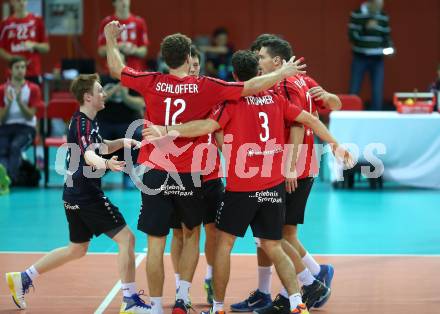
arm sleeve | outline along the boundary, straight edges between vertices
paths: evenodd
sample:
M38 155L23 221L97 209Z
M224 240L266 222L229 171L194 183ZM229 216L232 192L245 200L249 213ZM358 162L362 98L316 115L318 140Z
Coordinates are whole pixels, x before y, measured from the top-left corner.
M208 88L211 94L215 99L214 103L218 103L222 102L226 100L238 100L241 96L244 86L244 82L227 82L222 80L216 79L209 77L205 77L206 81L206 88Z
M223 102L215 106L210 115L209 118L210 119L217 121L222 129L227 125L230 119L230 116L229 111L227 106L227 102Z
M140 18L139 25L139 33L137 46L148 46L149 44L149 40L147 31L147 27L146 23L144 19Z
M76 130L78 145L80 146L81 152L83 155L85 153L88 147L91 143L91 128L92 128L90 120L87 119L79 116L76 122Z
M121 76L121 82L123 86L130 88L143 95L143 91L147 90L151 88L153 83L156 76L160 74L159 72L143 72L137 71L129 67L125 67L122 71Z
M288 125L292 126L295 125L295 121L297 117L301 114L302 110L301 108L294 104L290 102L285 98L284 97L280 97L280 101L283 103L285 120L289 121L291 123Z
M30 87L31 90L30 95L28 107L30 107L37 108L39 105L41 101L41 92L39 86L35 85L37 84L32 84Z
M40 17L38 20L38 33L39 31L38 38L38 42L43 43L47 43L49 42L47 30L46 30L43 18Z

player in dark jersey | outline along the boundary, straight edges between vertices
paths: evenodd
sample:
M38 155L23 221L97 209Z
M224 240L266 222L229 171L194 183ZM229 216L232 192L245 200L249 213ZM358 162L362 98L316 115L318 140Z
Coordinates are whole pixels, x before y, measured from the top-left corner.
M205 232L205 244L204 249L207 266L204 284L204 289L207 294L207 303L212 304L213 295L212 280L212 268L215 252L215 239L216 235L215 218L217 211L220 206L224 191L224 186L222 181L223 173L220 167L220 158L218 154L212 158L208 158L209 153L205 152L203 156L202 175L202 196L204 200L204 212L203 221ZM176 289L179 289L180 275L178 269L183 243L183 235L182 231L181 220L176 215L172 222L173 234L171 245L171 260L175 271ZM189 74L198 77L200 74L200 62L201 60L199 51L193 46L191 46L191 65ZM216 151L218 151L213 133L205 137L205 141L208 151L211 147Z
M290 310L294 313L308 313L307 308L303 305L296 281L295 270L289 258L284 252L281 246L282 231L285 215L284 209L285 189L283 172L284 129L283 120L300 122L310 126L322 139L331 143L337 148L338 144L321 122L314 116L289 103L287 99L272 91L266 91L256 95L244 97L237 101L225 101L213 110L209 119L196 121L174 126L150 126L142 133L149 141L171 132L182 137L195 137L222 129L226 137L218 141L227 143L222 150L225 156L227 177L226 192L222 206L217 214L216 224L219 231L216 246L216 256L214 264L214 291L215 297L213 307L208 313L224 313L223 304L226 287L229 277L230 255L236 236L243 237L249 224L255 236L261 240L261 245L274 262L282 282L289 288ZM234 76L241 81L254 77L258 70L258 58L250 51L241 51L234 54L232 61L234 69ZM346 162L351 164L351 156L346 152Z
M120 310L120 314L151 313L151 307L142 301L136 290L135 275L134 235L128 227L120 211L104 194L101 188L101 177L106 170L117 171L123 170L125 162L117 160L115 156L108 159L101 157L101 153L110 154L123 147L139 146L140 142L130 139L120 139L112 141L103 140L99 133L99 127L95 118L98 111L104 108L105 93L100 85L98 75L81 75L74 80L71 89L80 104L80 110L74 114L70 122L67 141L69 149L66 157L67 177L64 187L63 197L66 216L69 225L70 243L67 247L58 248L49 253L23 272L6 273L6 279L15 303L21 310L27 307L23 295L28 292L34 281L39 275L59 267L69 262L85 256L92 238L104 234L111 238L119 245L119 270L122 284L123 300Z
M162 302L163 285L164 279L163 254L172 216L176 212L181 219L184 241L179 265L180 281L175 303L172 314L188 313L189 309L189 291L199 255L199 247L200 225L203 219L203 201L200 186L194 183L200 181L201 164L193 163L193 150L205 139L199 138L193 140L181 138L154 146L150 142L141 147L138 163L148 167L143 177L142 207L138 223L138 229L148 234L147 275L154 314L163 313ZM165 37L161 45L161 55L170 69L170 74L139 72L125 66L117 46L117 39L123 29L118 22L112 21L105 27L104 32L106 37L108 66L113 77L120 79L123 85L138 92L144 97L147 104L145 118L152 123L157 124L173 125L206 117L214 106L223 100L232 100L267 89L286 77L303 72L304 65L300 65L301 60L290 59L279 71L241 83L230 83L207 77L196 77L189 75L191 39L181 34L176 34Z

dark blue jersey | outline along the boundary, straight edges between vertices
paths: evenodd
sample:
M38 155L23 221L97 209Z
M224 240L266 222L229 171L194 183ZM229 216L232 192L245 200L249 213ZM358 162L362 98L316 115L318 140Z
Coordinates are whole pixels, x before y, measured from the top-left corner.
M99 155L99 146L104 142L99 133L99 127L97 121L89 118L83 113L78 111L73 116L70 122L68 131L67 142L69 146L66 157L66 170L67 172L66 181L64 185L63 200L69 203L76 204L89 204L92 202L97 202L101 200L104 194L101 188L101 180L104 170L97 170L86 164L84 155L87 150L93 149Z

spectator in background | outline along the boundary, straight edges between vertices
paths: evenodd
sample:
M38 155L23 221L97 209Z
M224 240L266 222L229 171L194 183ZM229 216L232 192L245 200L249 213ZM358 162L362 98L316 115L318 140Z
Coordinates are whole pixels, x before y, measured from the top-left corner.
M212 46L203 46L199 47L201 51L205 53L205 69L206 75L219 78L225 80L232 80L232 69L231 60L233 52L233 48L228 42L228 31L223 27L215 29L212 36Z
M41 54L45 54L49 52L50 48L47 35L42 17L27 12L27 0L11 0L11 4L13 8L14 14L3 21L0 25L0 57L9 62L15 55L23 56L27 61L26 79L37 84L42 84Z
M369 72L371 81L372 93L370 110L382 110L384 79L384 54L392 54L394 50L390 35L389 17L382 11L384 0L369 0L363 3L359 9L352 12L349 25L349 38L352 45L353 57L351 73L350 94L359 94L364 76L365 72Z
M114 20L119 21L121 25L125 25L125 29L121 34L118 39L119 50L125 58L127 66L139 71L145 70L145 60L148 51L147 47L149 43L148 39L146 22L143 18L133 15L130 11L130 0L112 0L115 11L113 15L108 16L103 19L99 27L98 44L98 54L102 57L106 57L106 42L104 34L104 29L105 25Z
M437 100L437 109L440 108L440 63L437 68L437 79L430 85L429 90L429 91L434 93Z
M10 58L9 66L12 78L0 86L0 162L7 170L8 175L11 179L13 184L17 181L22 153L31 145L36 133L35 126L36 128L36 108L41 101L41 92L39 86L25 79L26 71L26 59L19 56Z

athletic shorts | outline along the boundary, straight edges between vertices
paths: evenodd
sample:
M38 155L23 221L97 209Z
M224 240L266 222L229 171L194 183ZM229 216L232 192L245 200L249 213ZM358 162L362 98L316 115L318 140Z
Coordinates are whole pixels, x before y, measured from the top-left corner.
M103 199L95 203L85 205L81 205L64 202L64 206L69 228L70 241L74 243L84 243L90 241L94 235L98 236L104 233L112 238L115 235L127 225L124 218L117 207L113 204L105 196Z
M308 178L299 179L297 189L292 193L286 193L286 225L296 225L304 223L304 219L306 206L309 195L314 182L314 177L306 177Z
M221 207L217 214L216 221L216 226L218 229L238 237L243 237L249 225L251 227L254 237L270 240L278 240L282 239L282 230L285 220L285 183L283 183L265 190L254 192L238 192L226 191L224 197Z
M149 193L142 192L142 206L138 221L138 230L150 235L159 237L168 235L170 227L179 219L188 229L192 229L198 226L202 223L204 210L203 203L202 191L201 187L195 187L193 176L201 178L199 174L184 173L176 174L168 174L166 171L151 169L143 175L143 184L150 190ZM176 177L181 178L179 182Z
M216 214L220 207L223 199L225 189L221 178L217 179L213 179L202 183L203 204L204 206L203 223L204 225L212 223L215 223ZM178 214L175 212L172 217L171 221L170 228L177 229L182 229L181 223L182 221Z

